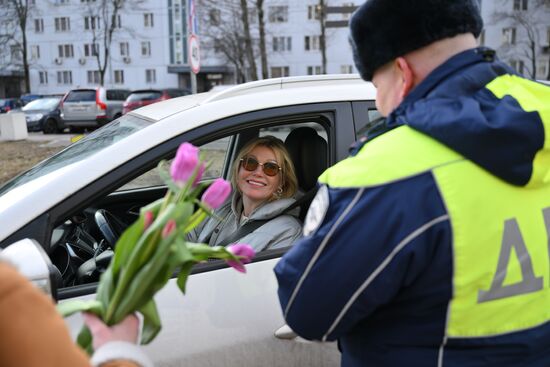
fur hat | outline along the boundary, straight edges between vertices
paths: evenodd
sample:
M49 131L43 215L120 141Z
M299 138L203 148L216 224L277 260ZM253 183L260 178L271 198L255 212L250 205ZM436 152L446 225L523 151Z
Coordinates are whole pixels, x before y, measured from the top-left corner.
M353 15L350 22L350 40L353 50L354 62L361 76L365 80L370 81L376 69L394 59L407 53L425 46L435 41L465 33L473 33L475 37L479 36L483 26L478 0L367 0Z

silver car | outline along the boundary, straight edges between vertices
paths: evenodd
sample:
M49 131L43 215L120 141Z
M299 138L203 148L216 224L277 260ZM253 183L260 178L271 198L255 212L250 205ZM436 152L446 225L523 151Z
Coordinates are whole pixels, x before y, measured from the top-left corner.
M122 89L107 89L100 87L96 89L73 89L66 94L61 105L61 118L63 119L64 125L74 131L90 128L100 127L122 115L122 106L130 91Z

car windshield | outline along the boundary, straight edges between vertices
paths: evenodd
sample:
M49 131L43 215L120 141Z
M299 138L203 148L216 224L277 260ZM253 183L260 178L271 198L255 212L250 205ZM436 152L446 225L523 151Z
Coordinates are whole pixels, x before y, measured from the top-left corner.
M95 101L96 99L96 91L94 90L79 90L77 91L73 91L69 92L68 96L66 97L64 102L88 102Z
M112 145L130 135L152 124L151 121L138 117L130 115L125 115L120 118L88 135L69 146L65 149L40 163L0 187L0 196L15 188L42 176L71 164L82 160Z
M23 111L40 110L50 110L56 107L59 102L61 98L57 97L55 98L47 98L37 99L33 101L30 102L22 108Z
M0 99L0 106L5 106L9 104L9 100Z
M141 92L135 92L130 94L126 102L145 101L150 100L154 100L160 98L163 94L159 91L145 91Z

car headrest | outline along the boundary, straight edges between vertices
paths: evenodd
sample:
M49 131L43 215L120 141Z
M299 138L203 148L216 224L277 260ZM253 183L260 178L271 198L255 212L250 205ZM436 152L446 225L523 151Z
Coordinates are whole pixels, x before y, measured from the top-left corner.
M316 184L318 177L327 167L327 143L322 137L318 135L315 129L310 127L301 127L292 130L285 140L285 145L295 166L299 187L305 192L311 190Z

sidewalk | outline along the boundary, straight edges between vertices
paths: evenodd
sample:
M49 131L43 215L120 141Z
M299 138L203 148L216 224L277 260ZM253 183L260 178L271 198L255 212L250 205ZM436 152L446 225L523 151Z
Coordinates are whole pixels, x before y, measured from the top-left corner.
M48 147L57 147L68 146L73 142L70 140L78 134L44 134L41 132L29 132L26 140L34 142L42 142L41 146Z

